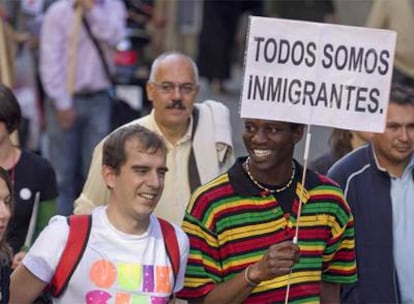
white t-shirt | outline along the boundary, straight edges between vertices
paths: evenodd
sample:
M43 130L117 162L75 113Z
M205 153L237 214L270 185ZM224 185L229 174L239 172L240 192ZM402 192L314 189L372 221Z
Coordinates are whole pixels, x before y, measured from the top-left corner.
M89 304L98 303L167 303L172 291L174 279L172 267L166 251L159 222L155 216L151 215L150 225L145 233L139 236L126 234L119 231L110 223L105 212L106 207L97 207L92 213L92 227L87 247L65 291L61 297L54 299L54 303L85 303ZM24 259L23 263L36 277L45 282L49 282L53 275L68 238L69 229L66 218L62 216L55 216L50 221L48 225L42 232ZM189 249L188 237L178 226L174 225L180 250L180 267L177 281L174 289L175 293L182 288Z

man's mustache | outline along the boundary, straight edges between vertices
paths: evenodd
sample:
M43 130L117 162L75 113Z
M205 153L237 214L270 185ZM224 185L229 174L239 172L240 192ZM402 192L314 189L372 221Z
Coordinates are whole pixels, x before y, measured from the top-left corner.
M174 109L185 110L186 108L182 101L183 100L172 100L171 103L166 106L166 109Z

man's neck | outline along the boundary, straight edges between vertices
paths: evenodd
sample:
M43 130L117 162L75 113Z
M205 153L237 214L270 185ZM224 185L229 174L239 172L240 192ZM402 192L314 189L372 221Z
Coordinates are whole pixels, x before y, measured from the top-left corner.
M168 142L174 145L187 133L190 121L189 119L186 124L178 125L164 125L161 123L157 121L157 124L160 129L161 132Z
M403 161L397 162L393 162L389 160L382 156L375 153L379 166L387 171L391 176L396 177L401 177L403 174L406 168L410 162L411 156L405 160Z
M150 222L150 218L149 216L145 218L137 220L131 216L124 216L116 206L109 204L106 212L108 219L113 226L118 230L126 234L135 235L140 235L144 234L147 230Z
M403 163L393 164L381 165L382 166L388 171L391 176L396 177L401 177L403 174L409 162L409 160L407 160L407 161Z

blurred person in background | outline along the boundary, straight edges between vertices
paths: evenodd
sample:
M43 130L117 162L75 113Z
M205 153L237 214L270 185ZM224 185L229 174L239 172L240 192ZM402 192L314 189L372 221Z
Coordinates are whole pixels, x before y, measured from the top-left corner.
M211 0L203 0L203 10L201 30L199 37L198 48L198 56L197 63L199 67L201 77L205 77L208 81L214 93L227 93L224 83L231 75L231 66L234 61L235 39L235 35L238 30L239 17L247 11L254 15L262 15L263 11L263 1L259 0L239 0L233 1Z
M11 139L10 134L17 129L22 119L20 107L12 91L7 87L0 83L0 166L7 170L9 174L15 195L15 206L14 215L10 223L8 230L7 240L12 248L14 256L13 261L13 267L19 264L27 249L35 239L38 233L47 225L48 221L56 212L57 185L54 170L48 161L34 153L18 147L13 144ZM34 231L28 231L29 224L33 213L37 214L35 221L36 225ZM28 239L29 243L24 244L29 232L30 235Z
M394 65L393 82L395 82L412 87L414 87L414 6L414 2L410 0L395 0L391 1L385 0L376 0L372 2L372 7L366 22L366 27L388 29L397 32L397 39L394 58Z
M40 75L49 100L46 106L47 127L49 138L49 147L50 159L57 175L59 193L58 202L58 214L67 215L72 213L74 200L86 176L94 146L110 131L111 99L108 93L111 83L106 74L101 58L95 45L88 32L87 27L101 46L104 55L108 63L114 47L125 37L125 25L126 13L124 4L118 0L59 0L51 5L45 15L41 29L40 42ZM83 12L81 24L76 24L75 17L79 10ZM74 41L77 32L78 40ZM73 76L73 84L69 79Z
M271 16L282 18L307 21L327 23L336 23L337 19L334 1L332 0L268 0L266 4Z
M328 171L331 166L338 160L348 153L357 148L363 145L369 141L373 134L368 132L354 131L347 130L334 128L332 131L328 141L330 150L310 162L309 168L318 172L325 175Z
M0 166L0 304L8 304L9 296L9 279L11 271L10 265L12 257L12 251L6 241L6 232L9 221L13 212L14 205L13 188L11 181L8 174L6 170Z
M49 6L58 0L22 0L18 1L8 1L12 4L13 24L17 30L27 34L27 39L19 46L19 50L15 60L16 72L16 85L14 91L22 110L23 119L22 128L26 127L25 133L19 135L19 140L20 146L35 151L41 151L45 157L47 152L42 145L41 147L43 131L45 131L44 109L46 96L40 80L39 69L39 42L40 30L44 15Z

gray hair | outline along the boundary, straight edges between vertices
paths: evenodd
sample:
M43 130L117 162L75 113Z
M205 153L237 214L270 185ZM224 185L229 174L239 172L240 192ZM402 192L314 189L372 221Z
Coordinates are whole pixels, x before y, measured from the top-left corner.
M155 75L158 70L159 66L162 62L165 59L170 56L174 56L181 57L188 61L192 65L194 74L195 82L198 86L199 82L199 73L198 68L193 59L189 56L179 52L175 51L167 51L169 52L165 52L160 55L153 61L150 72L149 79L150 82L155 82Z

